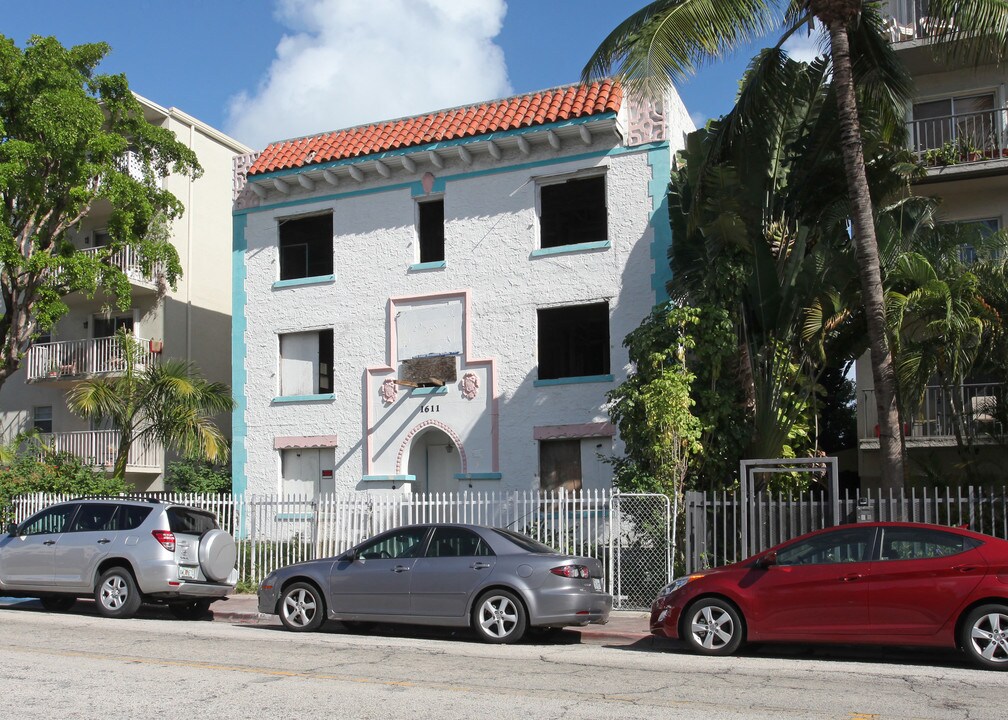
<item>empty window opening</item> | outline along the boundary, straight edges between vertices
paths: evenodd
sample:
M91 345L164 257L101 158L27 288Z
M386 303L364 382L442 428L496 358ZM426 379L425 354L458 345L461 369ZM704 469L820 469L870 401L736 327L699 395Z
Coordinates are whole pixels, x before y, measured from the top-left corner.
M286 334L280 336L280 391L282 396L312 395L333 392L334 332L330 329L315 332Z
M409 387L441 387L457 381L456 357L452 355L437 355L425 357L415 358L403 361L400 368L400 384Z
M581 439L565 439L563 440L543 440L539 442L540 458L540 485L542 490L551 491L562 489L573 491L578 491L582 489Z
M540 380L572 377L606 375L610 372L609 309L607 303L592 303L594 304L544 309L538 309L538 355Z
M569 180L561 183L545 184L540 187L541 248L547 248L607 240L607 218L605 180L604 175L586 178Z
M331 212L323 215L279 220L280 279L284 280L333 275L333 220Z
M423 263L445 261L444 206L444 199L439 199L418 203L419 262Z

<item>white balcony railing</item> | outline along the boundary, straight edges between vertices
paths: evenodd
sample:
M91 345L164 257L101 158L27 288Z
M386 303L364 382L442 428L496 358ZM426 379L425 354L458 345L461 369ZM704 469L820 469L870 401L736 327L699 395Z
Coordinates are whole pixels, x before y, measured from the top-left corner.
M923 164L933 167L993 161L1008 157L1008 134L1005 129L1008 122L1008 107L978 112L962 113L910 121L909 125L911 149Z
M885 29L891 42L897 43L934 37L943 29L938 20L930 16L929 11L930 4L928 0L884 0L881 10L885 24Z
M1005 408L1005 384L966 384L946 390L939 386L929 386L926 390L921 404L915 417L904 421L904 432L909 442L916 438L955 438L957 418L964 440L1003 437L1005 430L1003 420ZM861 439L877 438L879 429L874 390L866 390L861 393L859 412L863 420L861 427Z
M144 272L135 249L126 247L114 253L109 258L109 263L120 270L130 278L131 282L148 286L156 286L158 277L164 275L164 268L162 263L155 263L149 272ZM80 252L93 255L103 252L104 248L100 247L80 249Z
M118 170L126 173L139 182L144 180L144 165L139 154L134 151L128 151L120 156L116 164ZM158 177L154 181L157 187L162 187L162 178Z
M114 465L118 448L120 433L112 430L40 434L40 440L47 446L57 452L64 452L79 458L93 466L111 469ZM163 464L163 449L160 445L154 444L145 447L142 443L134 443L130 450L127 463L128 468L160 471Z
M43 343L32 346L29 351L27 361L27 380L33 380L87 377L97 375L121 374L125 369L124 354L117 338L113 336L91 339ZM137 370L141 370L153 364L155 353L150 352L154 343L146 339L137 339ZM159 350L159 344L153 350Z

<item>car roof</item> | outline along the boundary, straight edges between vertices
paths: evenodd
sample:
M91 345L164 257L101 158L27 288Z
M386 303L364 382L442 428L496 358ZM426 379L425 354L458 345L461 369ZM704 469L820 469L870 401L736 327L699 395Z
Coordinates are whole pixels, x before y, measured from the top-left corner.
M816 530L785 540L781 544L802 538L838 530L859 527L882 528L909 528L935 530L956 533L984 541L997 540L1005 541L995 536L974 531L967 527L944 525L932 523L889 521L873 521L871 522L845 523Z

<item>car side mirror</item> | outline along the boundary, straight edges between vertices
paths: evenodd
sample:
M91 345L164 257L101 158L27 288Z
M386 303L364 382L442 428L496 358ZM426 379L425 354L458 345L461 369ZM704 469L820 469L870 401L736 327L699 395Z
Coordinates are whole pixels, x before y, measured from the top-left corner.
M17 524L12 522L7 527L7 532L9 536L13 537L17 535L17 531L18 527Z
M347 562L351 563L358 559L357 554L355 550L349 550L340 558Z
M777 564L777 552L771 552L759 558L755 564L755 567L759 569L766 569Z

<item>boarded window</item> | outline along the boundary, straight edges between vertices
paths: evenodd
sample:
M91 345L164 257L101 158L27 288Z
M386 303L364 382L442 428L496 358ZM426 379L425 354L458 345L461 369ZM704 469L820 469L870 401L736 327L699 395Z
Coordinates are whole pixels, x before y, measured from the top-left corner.
M452 355L440 355L431 357L415 358L402 362L400 375L402 380L420 387L440 387L457 381L456 358Z
M565 182L541 185L540 194L541 248L548 248L581 243L607 240L607 214L605 192L605 178L601 176L569 180Z
M280 219L279 228L280 278L284 280L333 275L333 220L331 212L326 214L300 218Z
M562 440L546 440L540 441L540 485L542 490L550 491L562 488L566 490L577 491L582 488L581 445L581 439L566 439Z
M423 263L445 261L444 206L444 199L439 199L418 203L419 262Z
M334 335L332 329L312 332L280 335L280 395L287 396L310 395L333 392L333 371Z
M609 310L607 302L538 310L538 355L540 380L573 377L607 375L610 371L609 322Z

